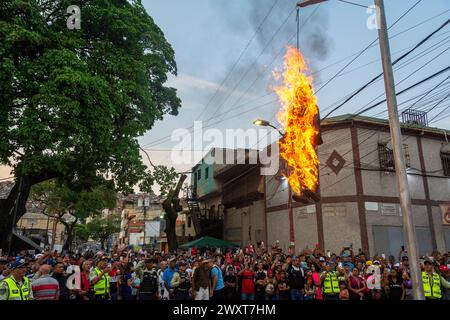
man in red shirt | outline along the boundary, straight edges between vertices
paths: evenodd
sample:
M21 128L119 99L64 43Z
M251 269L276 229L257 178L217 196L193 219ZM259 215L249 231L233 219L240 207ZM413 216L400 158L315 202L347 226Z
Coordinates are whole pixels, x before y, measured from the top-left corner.
M241 296L242 300L254 300L255 292L255 275L253 271L250 267L250 266L249 262L245 263L245 267L241 272L240 270L239 274L242 278L242 283Z

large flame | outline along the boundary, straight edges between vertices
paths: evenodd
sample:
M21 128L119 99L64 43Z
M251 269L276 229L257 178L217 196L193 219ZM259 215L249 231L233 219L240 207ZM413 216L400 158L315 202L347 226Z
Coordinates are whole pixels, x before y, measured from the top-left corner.
M316 148L317 144L318 130L316 126L319 111L316 102L316 98L312 86L312 77L304 75L307 67L302 55L295 47L288 46L284 61L284 65L282 75L283 81L283 85L274 89L279 97L282 108L277 115L278 122L283 125L285 132L284 138L279 141L281 157L287 162L289 168L289 172L285 173L292 190L298 194L303 194L306 189L315 191L318 184L318 167L319 163Z

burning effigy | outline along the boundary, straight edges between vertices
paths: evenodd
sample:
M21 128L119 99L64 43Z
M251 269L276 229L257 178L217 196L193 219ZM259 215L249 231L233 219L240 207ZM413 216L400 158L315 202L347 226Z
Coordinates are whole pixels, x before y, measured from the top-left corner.
M298 49L288 45L284 60L283 68L282 72L275 72L275 77L283 81L282 85L275 88L277 94L281 105L281 109L277 114L277 119L283 127L285 133L282 139L279 140L280 154L287 164L288 170L283 173L294 193L294 198L298 201L303 201L302 198L311 198L318 202L317 192L319 180L318 174L319 162L317 151L317 146L322 143L320 131L320 119L316 96L315 96L312 84L313 78L307 75L307 66L303 57Z

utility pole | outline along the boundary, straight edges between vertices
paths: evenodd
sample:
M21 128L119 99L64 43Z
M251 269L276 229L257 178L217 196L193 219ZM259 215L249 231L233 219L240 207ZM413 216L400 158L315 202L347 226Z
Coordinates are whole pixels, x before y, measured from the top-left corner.
M417 244L413 219L411 201L402 147L402 142L400 125L398 115L397 103L394 78L393 74L385 11L384 4L384 0L375 0L376 9L378 21L378 30L384 77L387 105L389 117L390 130L393 148L394 160L397 183L399 193L401 210L403 218L403 227L409 253L410 269L412 284L413 296L415 300L424 300L423 286L422 282L417 250Z
M143 249L145 248L146 242L146 231L147 213L147 207L149 204L149 198L146 193L143 199L144 218L144 234L143 245Z

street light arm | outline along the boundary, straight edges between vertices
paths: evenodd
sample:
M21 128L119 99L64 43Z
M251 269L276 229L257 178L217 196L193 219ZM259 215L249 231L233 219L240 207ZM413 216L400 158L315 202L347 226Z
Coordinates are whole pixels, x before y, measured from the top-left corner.
M284 137L285 135L285 133L284 133L279 129L271 124L268 124L268 126L274 129L279 133L281 137Z

